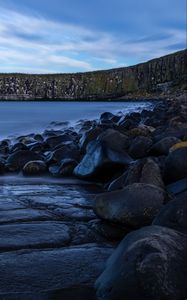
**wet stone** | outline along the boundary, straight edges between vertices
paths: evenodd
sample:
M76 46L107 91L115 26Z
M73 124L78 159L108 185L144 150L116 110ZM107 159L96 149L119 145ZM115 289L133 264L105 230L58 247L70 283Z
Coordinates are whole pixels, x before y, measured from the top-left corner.
M105 245L100 246L96 244L90 244L76 247L70 247L66 249L31 250L18 251L1 253L0 256L0 289L1 293L20 292L39 292L49 290L57 290L79 286L92 287L97 277L100 275L104 268L107 258L112 254L113 250L112 248Z
M1 225L0 236L0 251L7 251L19 249L34 248L50 248L63 246L67 244L70 240L69 229L66 225L60 222L42 222L40 223L37 222L33 223L22 223L7 225Z
M28 208L24 209L17 209L5 211L0 211L0 224L7 223L21 222L41 220L49 220L55 218L49 213L45 211Z

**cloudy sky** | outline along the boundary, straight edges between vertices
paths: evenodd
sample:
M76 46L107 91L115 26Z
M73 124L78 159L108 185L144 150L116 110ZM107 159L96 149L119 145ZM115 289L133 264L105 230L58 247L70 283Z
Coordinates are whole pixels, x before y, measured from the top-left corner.
M131 65L186 48L185 17L186 19L186 0L0 0L0 72L48 73L59 73L85 71Z

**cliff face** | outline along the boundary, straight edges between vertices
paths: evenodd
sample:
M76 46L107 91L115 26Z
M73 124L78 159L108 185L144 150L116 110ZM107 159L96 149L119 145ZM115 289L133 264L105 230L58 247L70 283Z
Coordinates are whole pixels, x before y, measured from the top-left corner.
M0 74L0 99L8 100L47 99L71 100L86 99L84 100L110 99L124 96L128 96L132 97L136 95L144 96L166 91L170 88L176 88L180 89L185 84L186 74L186 62L187 50L186 50L175 53L143 63L130 67L120 68L103 71L88 72L84 73L66 74L38 75L14 74Z

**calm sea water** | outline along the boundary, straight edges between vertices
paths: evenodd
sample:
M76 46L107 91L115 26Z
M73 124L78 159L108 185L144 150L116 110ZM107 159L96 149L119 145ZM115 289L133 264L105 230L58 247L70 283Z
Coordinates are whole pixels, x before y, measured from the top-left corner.
M136 111L140 111L145 108L150 109L154 106L151 102L0 102L0 140L9 136L16 136L29 133L37 132L41 132L49 126L51 122L61 122L67 121L73 124L77 121L81 119L93 119L98 118L101 113L107 111L111 112L116 113L120 111L126 114L130 112Z

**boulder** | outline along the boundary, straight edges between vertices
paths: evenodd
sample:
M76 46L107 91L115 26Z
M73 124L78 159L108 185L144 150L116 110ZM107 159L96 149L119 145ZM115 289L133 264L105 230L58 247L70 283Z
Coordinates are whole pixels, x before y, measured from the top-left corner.
M98 136L97 140L102 142L106 144L107 147L109 147L114 150L120 152L127 149L129 145L129 138L125 135L121 133L116 130L112 129L108 129L106 130Z
M83 134L79 142L81 151L84 152L86 152L86 148L89 142L90 142L95 139L102 133L102 129L98 127L94 127L96 128L91 128L91 129L83 133Z
M182 141L184 142L179 142L175 144L174 143L170 149L170 153L171 152L175 150L180 148L187 147L187 141Z
M187 191L181 194L173 200L168 203L164 206L156 217L153 222L153 225L156 225L168 227L174 229L183 233L187 235Z
M143 136L148 137L153 130L154 132L154 128L150 126L142 125L139 126L131 129L130 129L128 133L129 135L135 137L139 136Z
M49 167L49 171L52 175L57 176L71 176L73 175L73 171L75 167L76 167L78 163L75 160L71 159L64 159L63 161L62 159L60 166L58 165L53 165Z
M176 195L181 193L187 190L187 178L183 178L183 179L177 181L166 186L167 191L172 194Z
M109 112L105 112L100 115L100 120L111 120L115 115L113 113Z
M166 183L171 183L187 177L187 147L180 147L182 148L177 148L177 149L169 153L169 154L166 159L165 163L164 174L164 178Z
M152 145L152 141L149 137L139 136L133 139L129 149L128 152L131 157L135 159L143 158L143 157L147 156L149 150Z
M35 142L27 145L29 150L30 150L36 153L41 153L45 151L45 147L46 147L45 143L39 142Z
M0 175L4 174L6 169L5 165L5 161L1 159L0 160Z
M64 142L71 141L73 140L72 136L68 134L61 134L63 135L49 137L45 139L46 144L52 149L58 145Z
M42 159L41 155L40 155L28 150L20 150L16 152L15 152L8 157L7 162L7 166L10 171L17 171L23 168L26 163L30 161L41 160L43 160Z
M89 143L87 147L87 152L85 156L84 156L82 160L74 170L74 175L80 178L85 179L95 179L99 181L104 181L108 180L113 177L115 173L122 170L132 162L131 158L125 151L119 150L121 151L116 151L109 147L108 147L107 143L99 140L96 140ZM118 149L118 144L117 147Z
M169 153L169 149L175 144L181 141L178 138L174 137L167 137L165 138L164 138L154 144L153 145L150 150L150 154L155 155L167 155Z
M20 150L28 150L28 147L24 144L20 142L18 142L14 144L10 149L10 151L11 153L16 152Z
M187 267L187 237L179 232L175 231L171 229L159 226L148 226L127 235L122 241L109 259L104 271L97 280L95 285L97 292L97 299L100 300L155 300L181 300L186 299L187 291Z
M141 183L135 183L124 188L124 189L116 191L104 193L96 196L95 207L95 213L101 218L113 222L124 224L133 228L138 228L145 225L151 224L151 223L162 207L164 203L168 200L166 192L164 190L153 185Z
M46 162L44 162L40 160L35 160L37 161L30 161L25 164L22 171L24 175L32 176L33 175L39 175L45 173L47 171L47 167L45 163Z
M128 173L125 184L128 185L138 182L143 183L145 183L157 186L163 188L164 188L164 184L162 178L161 171L159 166L153 159L148 157L140 160L136 162L129 168Z
M107 187L106 187L108 191L112 191L119 190L124 188L126 184L126 179L128 175L128 170L126 170L123 174L110 182Z
M75 147L68 145L63 145L63 146L55 150L50 153L49 154L46 159L46 162L50 164L52 163L56 163L60 164L62 160L67 158L69 159L73 159L79 161L80 159L80 151L74 146Z
M139 160L132 164L127 171L118 178L112 182L109 186L108 190L110 191L123 188L125 186L130 185L134 183L145 183L154 185L159 187L164 188L164 184L162 178L160 168L159 166L153 159L149 158L145 158L140 160Z

